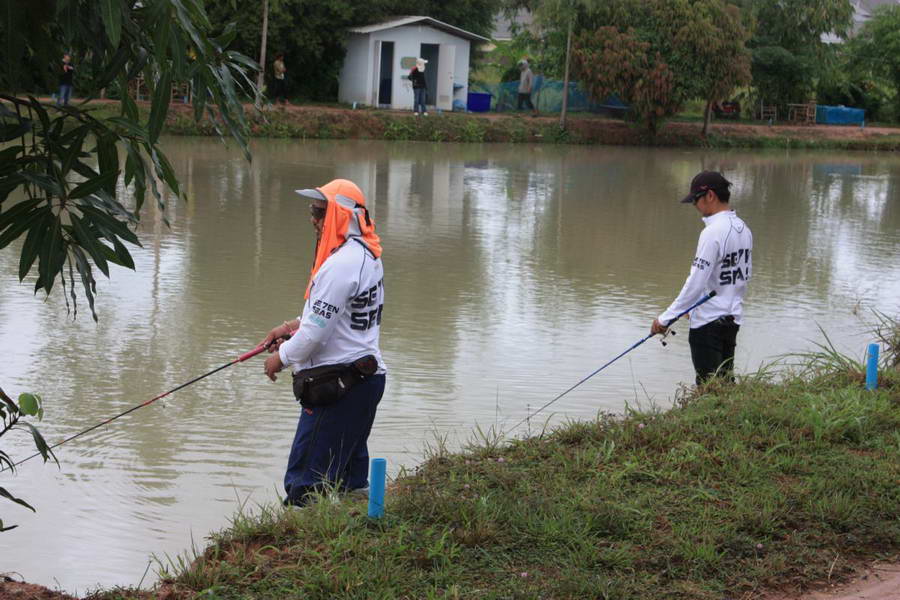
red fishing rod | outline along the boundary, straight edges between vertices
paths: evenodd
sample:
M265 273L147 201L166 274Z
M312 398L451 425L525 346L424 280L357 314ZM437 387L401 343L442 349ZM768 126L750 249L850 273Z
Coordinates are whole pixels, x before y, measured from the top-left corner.
M79 432L49 447L46 452L50 453L54 449L94 430L110 423L135 411L203 379L211 375L257 355L273 345L279 340L289 340L293 332L274 339L268 344L260 344L253 349L241 355L235 359L212 370L176 387L114 416L89 428ZM43 454L39 452L15 463L10 467L1 468L0 472L11 470L29 460Z

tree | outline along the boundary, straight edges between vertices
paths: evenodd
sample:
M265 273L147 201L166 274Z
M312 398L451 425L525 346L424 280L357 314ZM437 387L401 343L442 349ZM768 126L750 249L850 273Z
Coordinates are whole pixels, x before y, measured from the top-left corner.
M827 64L828 54L822 38L826 33L846 38L852 24L853 8L849 0L737 0L747 18L755 24L748 46L752 52L752 77L759 94L767 103L776 104L803 101L812 91L816 78Z
M856 38L850 42L851 69L856 72L870 73L893 86L895 108L894 117L900 119L900 5L882 6L875 11L872 17L863 27Z
M743 26L739 9L733 5L724 4L715 0L703 0L695 3L695 16L697 27L704 42L696 48L698 58L697 63L701 68L701 72L697 74L702 83L703 97L706 101L704 115L703 136L708 134L711 110L713 103L728 99L737 87L749 84L751 80L751 56L745 45L749 37L749 33Z
M675 113L680 105L674 94L674 77L672 71L658 52L652 52L650 43L641 41L635 29L620 31L614 27L601 27L596 32L583 34L577 39L573 56L575 72L581 75L581 82L591 97L600 101L612 94L619 94L624 101L630 105L633 117L654 135L657 131L662 119Z
M720 0L615 0L597 6L592 13L593 21L608 24L591 31L584 31L578 36L573 55L577 74L591 95L598 101L616 92L631 108L632 117L643 124L651 133L655 133L664 119L676 113L687 100L700 97L710 103L727 97L735 87L749 80L749 55L744 44L748 36L738 9Z
M0 26L8 51L0 73L0 143L8 144L0 153L0 250L24 235L18 277L23 281L37 264L35 288L49 294L58 278L77 315L74 277L77 271L95 321L93 264L109 277L109 262L133 269L134 263L124 243L140 245L130 226L138 221L147 189L161 205L164 201L157 180L166 184L176 195L181 195L180 185L158 141L170 102L172 81L191 82L195 119L211 118L220 130L229 132L246 152L242 90L252 94L254 87L247 73L256 69L256 62L225 48L234 36L234 27L226 27L219 37L210 37L211 26L200 0L105 0L99 5L89 0L37 0L26 3L2 0L4 14L9 17ZM84 105L65 107L44 104L22 91L35 80L27 73L43 70L46 57L57 59L66 51L101 75L85 92L90 100L103 88L116 86L121 97L119 116L101 117ZM148 115L143 115L126 90L140 75L153 94ZM124 185L134 187L134 208L130 208L116 195L121 174ZM124 166L120 161L120 150L124 150Z
M233 26L225 26L215 38L201 0L0 0L0 37L4 42L0 79L0 250L23 237L18 271L20 282L36 269L34 289L49 295L59 279L67 306L77 315L76 271L94 320L95 266L108 277L110 263L134 269L134 262L125 244L140 245L131 227L139 220L147 189L162 207L161 183L183 197L175 172L158 143L172 95L172 82L190 82L195 119L211 118L220 132L229 132L247 154L242 100L256 91L248 75L258 67L252 60L226 48L235 35ZM90 99L107 87L117 88L120 99L118 116L103 116L85 104L61 107L44 104L30 93L52 85L51 66L64 53L72 54L80 70L94 75L77 79L78 89ZM46 462L49 450L38 432L24 417L43 415L38 395L22 394L17 407L0 389L0 436L16 428L28 428ZM128 87L141 76L153 94L148 110L142 111L128 93ZM0 450L0 471L12 470L12 459ZM0 496L26 506L31 506L0 487ZM121 197L123 189L133 190L133 200Z

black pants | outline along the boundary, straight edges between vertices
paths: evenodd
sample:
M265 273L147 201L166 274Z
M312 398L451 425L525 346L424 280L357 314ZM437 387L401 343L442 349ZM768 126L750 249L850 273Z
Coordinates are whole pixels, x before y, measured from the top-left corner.
M518 93L518 99L517 110L523 110L523 105L531 110L535 110L534 106L531 99L531 92L527 93Z
M733 317L728 316L720 318L698 328L691 328L689 334L689 341L692 360L696 374L696 383L699 385L717 373L726 377L733 381L733 366L736 341L739 325L734 323Z
M275 78L277 79L273 79L273 88L272 99L276 104L279 100L286 101L286 79L279 79Z

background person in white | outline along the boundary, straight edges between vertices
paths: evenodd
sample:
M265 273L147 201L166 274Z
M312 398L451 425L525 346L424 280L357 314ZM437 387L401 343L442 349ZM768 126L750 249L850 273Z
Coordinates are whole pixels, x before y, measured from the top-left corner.
M379 336L384 304L383 270L380 242L360 188L348 180L337 179L319 188L296 191L310 201L311 220L317 235L316 252L301 316L272 329L263 341L266 345L292 331L297 330L288 341L272 345L271 351L278 350L265 361L265 374L274 381L277 373L289 365L294 373L294 389L302 408L285 475L286 504L301 506L311 500L311 492L321 491L326 485L334 485L343 490L366 489L369 459L367 441L385 385L385 368L379 347ZM326 402L311 402L312 395L298 392L312 375L310 369L323 369L346 374L346 391L341 395L326 394ZM372 368L358 369L361 361Z
M651 333L665 333L667 323L711 291L716 291L716 296L690 312L689 344L698 385L717 372L732 379L736 337L742 321L743 300L752 271L752 234L748 226L730 207L730 184L720 172L704 171L695 176L691 183L690 192L681 202L693 204L705 222L687 280L677 298L651 325Z

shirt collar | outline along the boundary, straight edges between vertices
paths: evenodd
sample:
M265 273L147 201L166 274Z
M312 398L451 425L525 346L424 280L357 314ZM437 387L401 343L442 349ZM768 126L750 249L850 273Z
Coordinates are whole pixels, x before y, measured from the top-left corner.
M720 218L724 218L731 217L735 215L735 210L726 210L717 213L708 217L702 217L702 219L706 225L710 225L713 221Z

